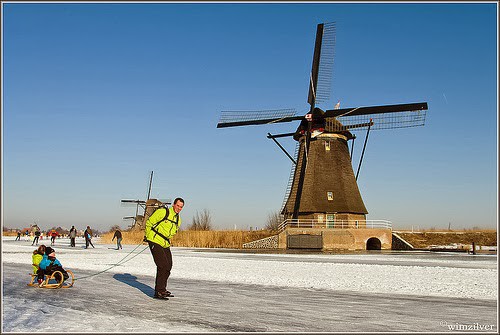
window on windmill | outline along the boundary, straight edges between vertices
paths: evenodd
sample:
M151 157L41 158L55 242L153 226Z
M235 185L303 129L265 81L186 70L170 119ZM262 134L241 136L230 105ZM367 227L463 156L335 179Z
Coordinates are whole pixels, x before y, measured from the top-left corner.
M328 141L323 142L325 143L325 149L326 151L330 151L330 142Z
M329 191L327 193L327 199L330 201L334 200L333 199L333 192Z

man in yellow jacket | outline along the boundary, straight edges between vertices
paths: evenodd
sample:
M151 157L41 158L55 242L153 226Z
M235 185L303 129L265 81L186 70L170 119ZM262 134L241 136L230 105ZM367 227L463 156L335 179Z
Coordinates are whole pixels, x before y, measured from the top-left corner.
M147 241L155 263L157 267L154 298L169 300L168 297L174 297L166 288L172 265L172 255L170 249L170 240L177 232L181 223L181 219L179 214L183 208L185 201L181 198L176 198L173 204L170 208L162 207L158 208L146 221L145 232L145 238Z

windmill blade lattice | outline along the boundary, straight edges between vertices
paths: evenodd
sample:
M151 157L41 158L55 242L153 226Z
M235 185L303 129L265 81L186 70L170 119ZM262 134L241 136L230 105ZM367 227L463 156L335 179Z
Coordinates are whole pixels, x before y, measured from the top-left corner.
M222 111L220 117L217 127L218 128L241 126L249 125L270 124L274 123L287 122L303 119L303 116L295 117L296 111L295 109L276 109L272 110L246 111Z
M425 126L426 112L424 109L423 111L416 111L398 112L379 114L372 114L340 117L336 118L343 126L339 126L339 123L333 122L332 118L326 118L326 124L334 131L340 131L347 129L350 131L365 130L371 122L371 130L377 130Z
M146 202L142 200L122 199L124 200L121 200L121 207L135 207L139 205L145 205Z
M362 106L354 108L348 108L328 110L325 111L324 117L338 117L360 115L376 114L387 113L402 112L415 111L420 111L427 110L428 106L426 102L421 103L398 104L394 105L370 106Z
M333 70L334 56L336 37L336 28L335 21L331 23L324 23L322 41L319 64L318 81L316 91L316 102L325 102L330 99Z

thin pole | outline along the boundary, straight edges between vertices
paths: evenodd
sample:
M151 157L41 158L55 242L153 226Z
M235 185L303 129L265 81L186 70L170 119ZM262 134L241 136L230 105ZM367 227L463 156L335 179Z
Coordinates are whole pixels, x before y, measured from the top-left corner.
M356 137L354 136L352 140L351 150L350 157L350 158L352 162L353 149L354 145L354 141Z
M150 180L148 192L147 199L148 201L150 198L150 196L152 184L153 175L153 171L151 171Z
M307 157L311 135L311 123L312 122L308 121L308 127L304 142L304 153L302 159L300 172L298 181L297 190L292 219L298 219L298 215L300 206L303 185L305 177L307 162Z
M295 160L293 158L282 146L269 132L267 137L272 139L279 147L291 160L295 165L297 164Z
M370 123L368 127L366 136L362 152L361 159L360 157L360 162L358 166L356 177L356 181L357 181L360 169L364 154L368 137L370 130L372 122L371 118L370 120Z
M139 203L137 203L136 206L136 210L134 220L134 226L137 225L137 219L138 213Z

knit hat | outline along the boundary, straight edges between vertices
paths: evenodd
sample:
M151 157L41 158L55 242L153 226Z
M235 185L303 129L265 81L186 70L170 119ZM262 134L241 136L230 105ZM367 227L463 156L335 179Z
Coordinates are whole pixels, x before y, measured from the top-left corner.
M54 257L55 255L55 251L54 249L50 247L46 247L45 253L47 256L51 256Z

